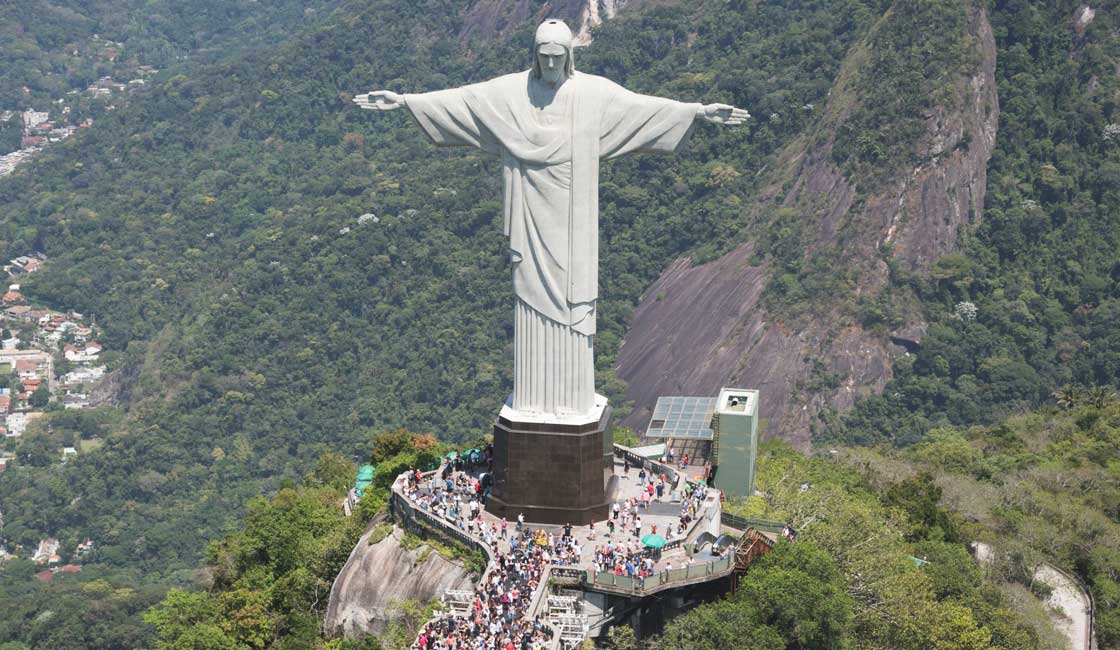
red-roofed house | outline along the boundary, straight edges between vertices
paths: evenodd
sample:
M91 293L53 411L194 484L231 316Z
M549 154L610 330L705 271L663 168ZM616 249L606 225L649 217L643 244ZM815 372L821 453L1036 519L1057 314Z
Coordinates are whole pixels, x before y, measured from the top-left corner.
M44 570L34 574L34 577L39 580L45 582L51 582L54 576L53 572L49 570Z
M39 363L32 359L20 359L16 361L15 370L21 379L37 378L39 375Z

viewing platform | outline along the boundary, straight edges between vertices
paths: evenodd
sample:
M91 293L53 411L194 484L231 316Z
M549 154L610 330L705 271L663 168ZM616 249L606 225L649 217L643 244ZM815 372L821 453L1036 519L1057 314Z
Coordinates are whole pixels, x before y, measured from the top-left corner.
M550 638L547 648L572 647L588 635L588 620L580 615L590 594L601 594L597 601L643 599L658 593L728 578L774 546L781 523L741 519L723 514L719 491L689 477L690 472L703 477L703 466L671 466L640 456L628 447L614 445L614 488L610 518L583 526L570 526L571 536L565 540L565 526L525 523L530 534L518 533L517 521L502 520L480 505L476 513L470 501L485 503L483 485L488 468L485 463L459 462L460 469L454 469L454 461L447 461L437 470L419 475L402 474L393 485L390 506L394 517L407 528L419 528L450 539L485 556L488 565L478 584L487 585L501 558L524 550L526 545L539 545L545 559L540 577L533 585L524 614L528 621L545 620ZM444 598L445 610L438 618L470 614L478 591L449 593ZM607 561L604 551L609 547L613 552ZM584 598L573 598L572 592L584 593Z

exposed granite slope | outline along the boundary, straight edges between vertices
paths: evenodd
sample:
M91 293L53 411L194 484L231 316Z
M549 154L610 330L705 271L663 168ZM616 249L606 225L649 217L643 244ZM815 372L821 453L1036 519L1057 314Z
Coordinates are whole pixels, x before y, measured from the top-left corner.
M823 406L848 409L861 394L881 391L891 376L891 356L901 350L891 344L917 345L925 328L918 315L889 336L865 330L838 306L847 296L838 296L835 305L818 305L815 318L781 322L769 316L761 300L769 268L750 264L755 242L748 241L716 261L694 267L690 259L675 260L643 296L619 355L618 375L628 383L628 395L636 407L623 423L643 430L658 395L711 394L723 384L761 389L763 417L769 419L767 435L808 447L813 419ZM969 30L981 58L973 73L959 80L955 100L926 114L926 132L917 145L919 166L899 171L889 182L857 202L857 193L831 158L834 136L792 146L769 188L759 198L760 211L781 195L780 205L797 210L809 218L805 249L835 247L855 274L855 296L874 296L887 284L888 268L880 253L885 244L900 268L924 274L935 259L955 249L960 230L980 220L986 184L986 167L994 147L999 111L994 77L996 49L987 14L978 9L970 13Z
M473 589L472 576L468 570L424 546L408 551L401 545L402 531L395 527L392 533L376 544L368 544L369 536L382 520L375 520L359 540L332 587L324 627L331 635L354 636L363 633L376 634L384 630L390 620L394 601L414 599L423 602L442 596L447 589Z

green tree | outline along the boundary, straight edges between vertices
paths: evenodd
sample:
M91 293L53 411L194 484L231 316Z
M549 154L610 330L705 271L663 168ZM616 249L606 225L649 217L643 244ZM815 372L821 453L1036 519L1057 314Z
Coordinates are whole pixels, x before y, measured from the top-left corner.
M32 393L28 399L30 406L37 408L41 408L46 407L50 399L50 392L47 385L43 384Z
M847 646L852 627L852 605L843 579L830 556L809 542L793 544L781 542L771 552L756 562L740 581L739 589L733 597L715 604L702 606L671 622L653 645L658 648L785 648L789 650L837 650Z
M670 621L661 635L652 640L651 647L657 650L725 650L729 648L740 650L785 650L788 644L778 629L758 623L758 613L748 604L736 598L700 606Z
M247 650L216 623L220 609L208 593L193 593L173 588L159 605L149 610L144 616L144 620L155 627L159 640L156 645L157 650Z
M412 448L414 434L403 428L381 432L375 435L372 442L372 449L370 455L370 459L373 464L377 465L392 457Z
M758 623L781 631L790 650L838 650L844 646L852 625L852 605L844 581L833 560L827 553L810 542L778 543L773 551L761 558L743 578L736 596L738 601L750 604L755 609Z
M611 627L607 635L606 646L614 650L639 650L639 644L633 628L627 625Z
M922 474L890 486L881 499L885 505L903 509L916 529L908 536L911 541L930 539L950 541L958 541L958 535L956 526L949 514L939 506L943 491L934 482L931 474Z
M356 467L353 463L337 452L324 452L319 458L314 468L305 481L309 485L319 485L336 491L343 494L353 482L355 477Z

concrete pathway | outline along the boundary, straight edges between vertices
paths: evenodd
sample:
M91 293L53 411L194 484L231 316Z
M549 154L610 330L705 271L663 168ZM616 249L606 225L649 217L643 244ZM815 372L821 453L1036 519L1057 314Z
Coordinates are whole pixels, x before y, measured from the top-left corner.
M1055 628L1069 639L1072 650L1090 650L1091 628L1090 601L1087 595L1075 581L1049 564L1043 564L1036 572L1034 578L1051 587L1051 593L1046 602L1049 606L1061 612L1063 616L1055 619Z
M1091 605L1089 597L1072 578L1050 564L1043 564L1035 573L1034 578L1051 588L1051 593L1045 604L1060 614L1051 615L1055 628L1069 640L1071 650L1092 650ZM977 562L990 565L994 559L994 552L991 546L983 542L974 542L973 546Z

